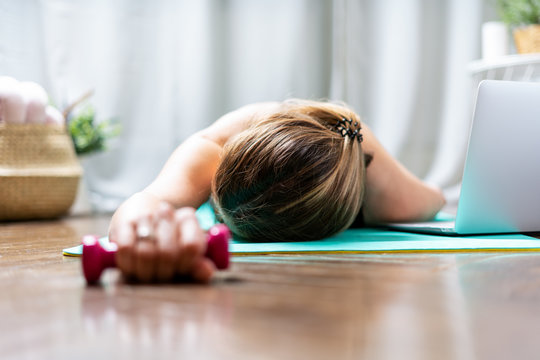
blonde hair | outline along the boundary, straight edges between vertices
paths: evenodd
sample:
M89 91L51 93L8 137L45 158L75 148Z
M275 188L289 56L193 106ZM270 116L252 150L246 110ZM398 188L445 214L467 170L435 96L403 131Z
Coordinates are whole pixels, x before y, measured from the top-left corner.
M218 218L229 226L235 236L247 241L291 241L314 240L330 236L349 227L359 213L364 192L365 165L359 135L353 136L355 130L360 130L360 120L354 112L346 107L330 103L294 100L285 102L279 112L268 115L230 141L225 148L212 184L212 202Z

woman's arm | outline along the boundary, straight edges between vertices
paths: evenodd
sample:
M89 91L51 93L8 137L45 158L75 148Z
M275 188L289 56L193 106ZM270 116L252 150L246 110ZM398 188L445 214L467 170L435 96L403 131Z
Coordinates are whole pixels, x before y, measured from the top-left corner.
M279 103L258 103L245 106L222 117L209 127L191 136L175 150L156 179L144 191L159 199L166 201L177 207L188 206L197 208L209 198L211 187L211 182L219 163L222 149L228 140L249 127L255 118L259 118L262 113L276 111Z
M194 210L207 200L210 194L211 182L218 165L223 147L228 140L248 127L261 112L275 111L278 103L261 103L243 107L222 117L209 127L191 136L175 150L156 179L147 188L126 200L118 209L112 217L109 229L110 240L118 244L117 261L119 267L125 275L144 281L160 280L165 281L169 280L176 274L191 274L196 280L207 281L212 273L212 267L208 260L202 257L206 246L204 234L197 229ZM137 242L137 233L140 228L149 228L156 239L155 243L145 242Z
M363 125L362 130L364 141L362 145L364 152L373 154L373 159L367 169L366 186L366 191L363 206L363 213L366 223L380 223L414 221L418 221L431 219L445 204L445 200L440 190L423 182L410 172L386 151L367 126Z

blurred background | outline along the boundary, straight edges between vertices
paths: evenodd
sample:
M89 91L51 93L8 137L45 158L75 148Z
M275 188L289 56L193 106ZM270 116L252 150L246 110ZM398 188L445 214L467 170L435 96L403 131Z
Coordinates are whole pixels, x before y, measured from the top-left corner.
M476 83L469 70L470 64L481 57L481 24L498 17L492 0L114 0L0 0L0 74L40 83L61 109L89 90L95 90L92 99L97 119L116 118L122 127L122 132L105 151L80 158L85 171L84 184L88 194L82 205L94 211L112 211L125 198L146 186L157 174L170 154L187 136L211 123L224 113L251 102L297 98L342 100L351 105L374 131L388 150L418 176L443 188L451 202L457 200L471 117Z

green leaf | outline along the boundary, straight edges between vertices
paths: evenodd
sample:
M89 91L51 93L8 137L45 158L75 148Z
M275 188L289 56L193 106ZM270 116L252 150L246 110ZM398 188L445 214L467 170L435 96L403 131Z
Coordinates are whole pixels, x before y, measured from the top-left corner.
M98 123L95 122L95 109L90 105L86 105L85 107L68 121L69 125L69 130L74 144L75 150L78 155L101 151L105 150L107 141L112 138L118 136L121 130L120 125L109 120L102 121Z
M540 0L497 0L497 9L502 21L511 26L520 26L534 24L538 24L540 21Z

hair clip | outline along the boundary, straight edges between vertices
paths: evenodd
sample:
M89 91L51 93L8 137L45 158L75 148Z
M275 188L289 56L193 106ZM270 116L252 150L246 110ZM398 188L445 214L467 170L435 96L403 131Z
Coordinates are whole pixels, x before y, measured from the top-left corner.
M340 134L343 138L347 135L353 141L356 139L360 144L363 140L363 136L360 132L361 128L356 120L354 123L355 130L350 129L353 124L352 119L348 119L343 116L335 125L334 130Z

